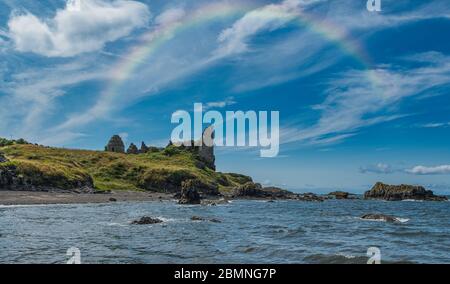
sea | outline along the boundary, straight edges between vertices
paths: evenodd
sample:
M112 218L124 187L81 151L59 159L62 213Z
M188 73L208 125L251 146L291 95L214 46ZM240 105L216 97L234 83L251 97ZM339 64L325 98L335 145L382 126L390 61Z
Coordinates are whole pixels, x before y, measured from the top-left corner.
M243 264L316 263L320 264L339 263L373 263L374 259L382 263L450 263L450 202L428 202L406 201L396 202L353 200L328 200L322 203L293 201L235 201L228 204L213 206L180 206L174 201L132 202L101 204L22 206L0 206L0 263L73 263L75 255L80 263L177 264L193 263L198 264ZM380 213L395 216L399 221L394 223L364 220L359 217L369 213ZM132 225L131 222L144 216L160 218L164 223L152 225ZM204 217L206 221L192 221L192 216ZM220 220L220 223L210 222L212 218Z

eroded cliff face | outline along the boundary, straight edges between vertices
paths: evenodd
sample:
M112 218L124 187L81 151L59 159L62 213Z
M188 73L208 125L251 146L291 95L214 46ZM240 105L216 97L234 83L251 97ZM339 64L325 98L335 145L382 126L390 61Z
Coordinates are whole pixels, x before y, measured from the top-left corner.
M390 201L409 200L438 201L444 201L448 199L444 196L438 196L434 195L433 191L427 190L421 186L405 185L389 185L378 182L374 186L371 190L367 191L364 196L365 199L381 199Z
M81 192L94 192L94 186L93 179L88 174L80 172L73 176L68 176L61 172L55 171L41 171L38 167L34 167L31 165L28 167L23 167L23 165L16 165L12 163L3 162L0 166L0 190L27 191L64 191Z

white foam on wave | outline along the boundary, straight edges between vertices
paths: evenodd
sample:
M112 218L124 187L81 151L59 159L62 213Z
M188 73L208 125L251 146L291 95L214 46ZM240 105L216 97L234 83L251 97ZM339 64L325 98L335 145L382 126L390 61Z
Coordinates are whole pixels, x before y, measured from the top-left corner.
M383 219L366 219L359 217L357 218L364 221L379 222L387 222L387 220ZM411 220L407 218L402 218L394 217L395 221L401 223L405 223Z
M170 218L159 216L156 217L156 218L161 220L165 223L170 222L175 222L179 220L174 218Z
M25 204L27 205L24 204L20 205L0 205L0 209L3 208L7 208L5 209L12 208L25 208L42 207L56 207L69 206L73 206L82 205L80 204Z
M120 223L113 222L105 224L108 226L114 226L125 227L129 225L130 224L126 224Z
M405 202L423 202L423 200L408 199L406 199L401 201Z
M356 258L356 256L343 253L338 253L337 256L341 256L347 259L352 259Z

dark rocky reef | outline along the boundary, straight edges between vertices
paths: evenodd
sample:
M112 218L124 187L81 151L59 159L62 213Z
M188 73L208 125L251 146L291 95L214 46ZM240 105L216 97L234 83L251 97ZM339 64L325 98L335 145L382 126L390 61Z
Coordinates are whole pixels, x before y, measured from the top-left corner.
M395 217L387 215L379 214L366 214L361 217L361 219L369 220L373 220L389 222L399 222L399 220Z
M261 198L273 200L280 199L289 200L312 201L324 201L324 198L313 193L297 194L280 188L274 187L269 187L263 188L259 183L248 182L235 188L233 198Z
M198 187L198 182L195 180L189 180L182 183L182 186L180 199L178 203L181 204L186 205L190 204L192 205L196 205L201 203L201 197L196 188Z
M135 225L145 225L158 224L163 222L163 221L157 218L153 218L145 216L141 218L141 219L133 221L132 224Z
M296 199L301 201L314 202L321 202L325 201L325 198L316 194L312 193L307 193L303 194L298 194Z
M328 197L333 198L339 200L353 199L357 199L357 196L353 194L347 192L341 191L336 191L328 194Z
M213 218L210 219L198 216L194 216L190 219L193 221L208 221L214 223L221 223L221 221L219 219Z
M442 196L438 196L434 195L433 191L427 190L421 186L403 185L389 185L379 182L374 185L372 189L368 191L364 194L364 199L380 199L390 201L412 200L433 201L446 201L448 197Z

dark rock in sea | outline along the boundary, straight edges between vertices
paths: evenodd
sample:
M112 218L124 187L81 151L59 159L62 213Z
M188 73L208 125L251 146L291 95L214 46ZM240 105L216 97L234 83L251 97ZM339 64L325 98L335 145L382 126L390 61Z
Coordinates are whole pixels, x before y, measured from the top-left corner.
M163 221L157 218L153 218L145 216L141 218L141 219L133 221L132 224L135 225L141 225L158 224L163 222Z
M324 197L316 195L317 194L311 193L306 193L304 194L299 194L296 199L301 201L316 202L322 202L326 199Z
M281 199L296 199L297 195L298 194L276 187L265 187L262 189L266 196L270 197L270 200Z
M271 200L280 199L298 199L298 195L292 192L275 187L267 187L263 188L259 183L250 182L246 182L246 183L235 188L234 189L234 193L233 197L238 198L267 198Z
M0 155L0 163L4 163L9 161L1 152Z
M191 220L194 221L204 221L206 220L202 217L196 216L191 217Z
M117 202L117 199L115 198L110 198L109 201L112 202Z
M427 190L421 186L403 185L389 185L378 182L374 186L370 191L367 191L364 195L364 199L381 199L390 201L411 200L436 201L446 201L448 197L442 196L438 196L434 195L433 191Z
M336 192L332 192L327 195L332 196L336 199L348 199L350 194L348 192L338 191L334 191Z
M396 218L392 216L380 214L366 214L361 217L361 219L372 220L377 220L389 222L396 222L400 221Z
M182 183L181 195L178 203L186 205L191 204L199 204L201 203L201 199L200 195L196 189L196 184L197 186L196 180L188 180Z
M194 216L190 219L193 221L207 221L215 223L221 223L221 221L220 220L215 218L209 219L207 219L203 217L198 216Z

